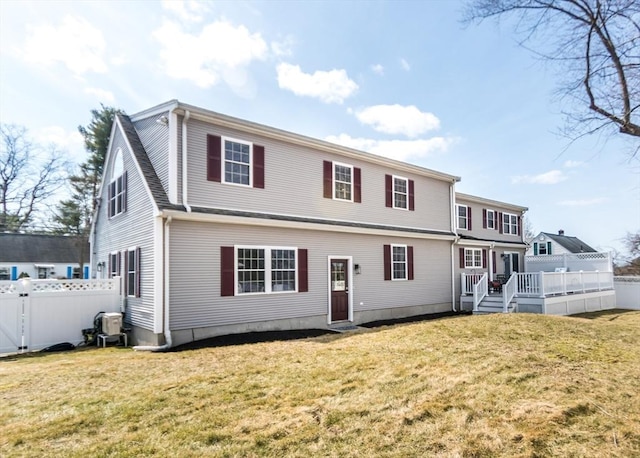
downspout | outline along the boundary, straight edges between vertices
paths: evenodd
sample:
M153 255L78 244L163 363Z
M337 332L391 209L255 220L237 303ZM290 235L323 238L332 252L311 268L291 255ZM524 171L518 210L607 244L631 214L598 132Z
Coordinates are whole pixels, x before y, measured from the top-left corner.
M169 243L170 225L172 220L172 216L168 216L164 224L164 240L165 244L164 251L165 260L164 265L164 283L165 287L164 298L164 328L165 344L158 346L134 346L132 350L139 351L146 351L159 352L168 350L172 345L172 339L169 324L169 296L170 289L169 274L170 273L169 266Z
M452 302L452 312L458 312L455 305L456 301L455 294L455 263L454 246L458 243L459 237L456 231L455 218L455 192L454 188L455 184L455 179L450 186L450 200L451 204L450 213L450 226L455 237L451 244L451 254L450 258L451 262L451 280Z
M187 122L190 117L190 111L186 110L185 111L184 117L182 125L182 202L187 212L191 212L191 208L188 204L187 199L188 194L187 165Z

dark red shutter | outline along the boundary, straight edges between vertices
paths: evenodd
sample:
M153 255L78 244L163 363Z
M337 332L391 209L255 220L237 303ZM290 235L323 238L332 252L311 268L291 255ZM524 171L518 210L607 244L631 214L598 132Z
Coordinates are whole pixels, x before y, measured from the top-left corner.
M386 207L393 207L393 179L391 175L385 175L385 201Z
M483 228L486 229L487 227L487 210L483 208Z
M496 251L492 251L492 257L493 271L494 275L496 274L497 270Z
M487 251L486 249L482 249L482 268L485 269L487 268Z
M110 253L108 256L108 273L107 278L112 278L112 257Z
M207 180L210 181L221 182L221 142L221 136L207 135Z
M465 268L465 250L464 248L460 248L459 251L459 256L460 268Z
M361 190L361 169L356 167L355 166L353 170L354 172L354 202L361 203L362 199Z
M113 183L108 184L108 218L110 218L114 215L113 206L113 201L112 201L114 194Z
M413 251L413 246L407 246L407 253L408 275L408 280L414 280L414 272Z
M308 249L298 249L298 292L308 292Z
M253 188L264 188L264 170L265 150L263 146L253 145Z
M121 275L124 287L124 296L128 296L128 251L124 251L124 275Z
M519 215L517 218L518 222L518 234L516 235L521 235L522 233L522 219Z
M234 266L235 262L235 251L234 247L223 247L221 249L221 296L234 296L235 290L234 284L235 280Z
M472 229L472 211L471 207L467 207L467 228L470 232Z
M409 196L409 210L414 212L415 208L415 187L414 180L408 180L409 184L409 190L408 188Z
M502 234L503 232L502 216L502 212L498 212L498 219L499 233Z
M323 174L324 196L326 198L333 198L333 165L331 161L324 161L323 166Z
M135 272L136 278L135 293L135 297L141 297L141 249L138 247L136 250L136 261Z
M499 224L499 213L495 211L493 211L494 219L494 229L500 231L502 230L500 228L501 224Z
M123 175L122 191L123 195L122 196L122 211L125 212L127 211L127 200L128 191L127 193L128 187L128 174L126 170Z
M389 245L384 245L384 254L383 258L384 268L384 280L391 280L391 246Z

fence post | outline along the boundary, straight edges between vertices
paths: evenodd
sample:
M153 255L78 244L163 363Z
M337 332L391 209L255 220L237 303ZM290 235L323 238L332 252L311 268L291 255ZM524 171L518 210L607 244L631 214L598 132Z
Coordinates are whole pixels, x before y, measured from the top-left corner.
M461 273L461 293L462 295L466 295L466 283L465 278L466 274L465 273Z
M28 350L30 343L30 319L32 287L32 283L30 277L25 277L19 281L21 287L21 291L19 294L21 301L21 314L20 318L21 322L20 329L20 345L17 350L21 353Z
M545 297L544 284L544 273L545 272L541 271L539 273L539 287L540 297L544 298Z

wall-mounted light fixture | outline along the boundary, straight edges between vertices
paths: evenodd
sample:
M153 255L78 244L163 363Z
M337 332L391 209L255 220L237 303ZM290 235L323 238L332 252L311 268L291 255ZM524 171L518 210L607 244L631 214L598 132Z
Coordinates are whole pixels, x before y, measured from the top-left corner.
M361 268L360 264L355 264L354 267L354 271L356 275L361 274Z
M156 120L157 123L166 126L168 125L168 119L165 115L162 116Z
M102 272L104 267L105 267L105 263L106 262L102 261L98 263L96 267L98 272Z

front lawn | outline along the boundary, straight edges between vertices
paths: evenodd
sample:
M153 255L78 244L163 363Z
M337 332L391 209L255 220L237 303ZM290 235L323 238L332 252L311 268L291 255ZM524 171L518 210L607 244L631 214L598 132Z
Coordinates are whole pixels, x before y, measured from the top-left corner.
M213 456L560 456L623 457L640 456L640 312L616 312L581 318L517 314L457 317L371 329L363 332L322 336L309 339L216 347L170 353L148 353L119 348L77 350L69 353L29 355L0 360L0 456L190 457Z

